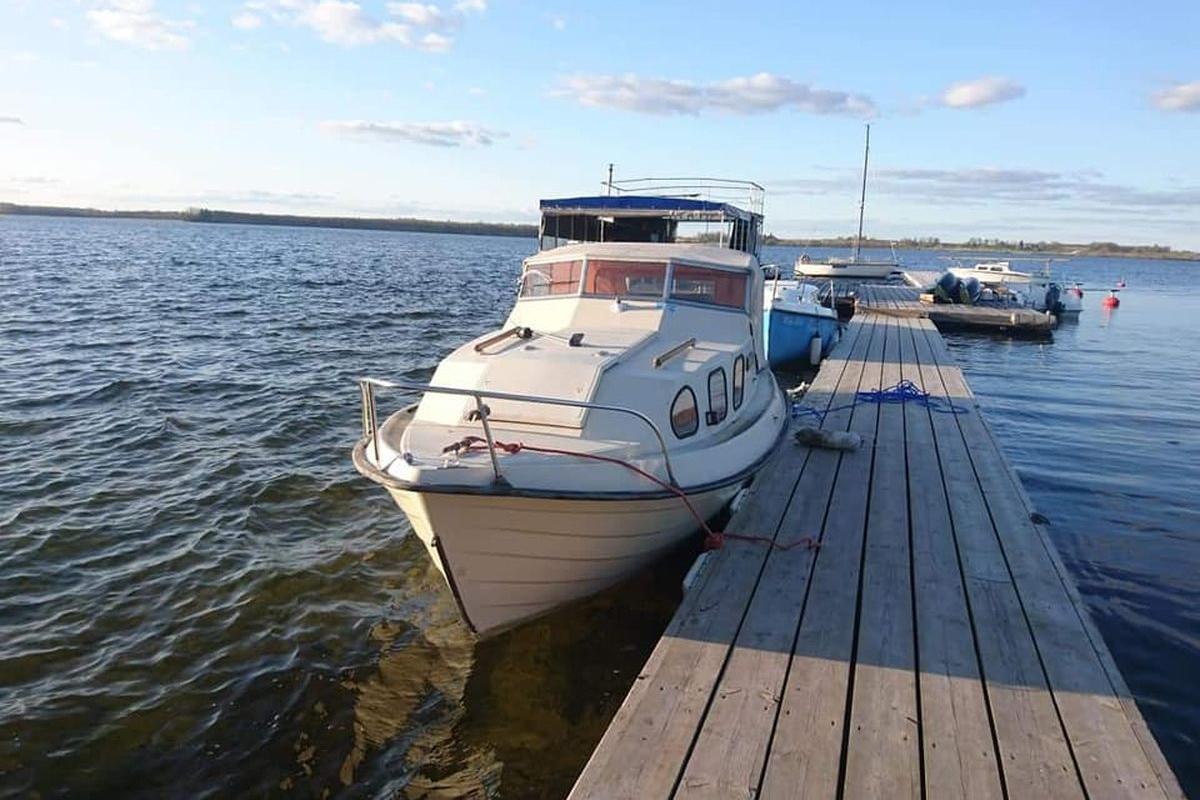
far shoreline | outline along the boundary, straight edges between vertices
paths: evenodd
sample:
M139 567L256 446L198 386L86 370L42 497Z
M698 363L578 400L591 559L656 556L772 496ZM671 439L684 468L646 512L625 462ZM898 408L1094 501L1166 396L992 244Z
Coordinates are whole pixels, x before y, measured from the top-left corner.
M0 215L179 221L193 223L264 225L268 226L408 232L536 238L539 226L526 223L467 222L403 217L396 218L275 214L192 208L180 211L136 210L110 210L75 207L28 205L0 202ZM963 242L945 242L935 238L903 238L898 240L862 239L860 246L867 249L912 249L962 253L1007 254L1030 259L1091 257L1136 258L1200 263L1200 252L1155 245L1123 245L1113 242L1072 243L1011 241L973 238ZM852 237L822 238L789 238L766 234L763 239L764 245L850 249L855 245ZM706 237L698 237L692 241L703 241Z

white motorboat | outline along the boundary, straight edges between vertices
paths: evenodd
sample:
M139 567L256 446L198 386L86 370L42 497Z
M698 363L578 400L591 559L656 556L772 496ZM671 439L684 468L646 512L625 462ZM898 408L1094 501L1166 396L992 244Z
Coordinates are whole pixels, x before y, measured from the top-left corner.
M1030 273L1013 270L1009 261L994 261L992 262L979 262L972 267L952 266L949 271L962 279L973 277L985 286L1015 283L1028 284L1034 275Z
M788 410L763 353L763 279L756 255L762 214L713 201L619 193L613 196L544 201L540 252L524 261L516 302L502 329L484 334L456 349L440 363L429 386L363 379L364 434L352 453L357 470L386 488L409 519L452 591L468 626L481 635L491 634L600 590L628 576L697 531L753 477L787 431ZM680 220L726 222L719 246L676 243L674 233ZM375 391L385 386L422 393L419 402L376 424Z
M1010 261L977 262L973 267L952 266L949 271L960 279L975 278L980 284L998 294L1009 296L1021 305L1040 311L1053 313L1057 316L1076 315L1082 311L1082 290L1077 284L1066 288L1051 278L1048 261L1044 271L1036 273L1013 270Z
M862 258L861 253L869 154L870 126L867 124L859 211L858 228L851 257L847 259L831 258L823 262L813 262L806 254L802 254L795 262L794 271L797 276L828 279L880 280L888 278L900 271L900 265L894 254L890 261L875 261Z

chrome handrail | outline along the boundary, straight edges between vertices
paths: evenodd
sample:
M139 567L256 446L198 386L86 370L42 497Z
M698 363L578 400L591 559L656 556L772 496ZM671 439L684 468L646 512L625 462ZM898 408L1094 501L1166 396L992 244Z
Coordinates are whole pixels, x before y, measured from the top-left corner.
M637 410L620 406L557 398L492 391L438 386L402 381L391 381L369 377L363 377L358 380L363 405L362 414L363 433L364 439L370 439L374 448L376 463L379 459L378 427L374 391L376 387L409 391L470 397L475 400L476 410L484 432L495 480L505 483L496 452L495 442L488 419L490 411L483 402L483 398L548 405L555 405L621 413L636 417L650 428L658 442L668 480L672 486L678 486L670 460L665 438L656 423L646 414Z
M678 196L700 195L707 199L722 202L745 203L749 212L762 216L765 194L765 188L753 181L703 177L646 177L640 178L605 181L604 185L617 194L646 194L664 196Z
M692 337L678 344L661 354L651 359L651 364L652 368L657 369L674 357L696 346L696 337Z

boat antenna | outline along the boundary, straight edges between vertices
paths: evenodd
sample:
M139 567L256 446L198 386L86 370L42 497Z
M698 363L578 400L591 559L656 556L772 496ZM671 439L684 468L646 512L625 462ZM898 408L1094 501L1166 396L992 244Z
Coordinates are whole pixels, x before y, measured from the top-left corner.
M608 165L607 195L611 196L612 192L613 174L614 165L611 161Z
M864 161L861 190L859 211L858 230L855 242L852 261L858 262L860 253L865 205L865 196L867 180L867 174L869 154L870 124L866 123L866 140L864 152Z

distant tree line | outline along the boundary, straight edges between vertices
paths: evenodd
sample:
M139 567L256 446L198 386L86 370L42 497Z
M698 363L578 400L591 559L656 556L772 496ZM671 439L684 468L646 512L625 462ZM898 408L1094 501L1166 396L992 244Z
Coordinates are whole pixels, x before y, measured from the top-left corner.
M1200 261L1200 252L1174 249L1164 245L1122 245L1113 242L1067 243L1055 241L1032 241L974 237L961 242L946 242L935 236L892 240L864 238L859 245L864 248L888 248L892 246L911 249L976 250L1009 253L1030 253L1067 256L1123 256ZM764 244L818 247L854 247L854 237L814 238L784 238L769 234L764 237Z
M531 238L537 235L537 225L400 218L334 217L237 212L194 207L179 211L133 210L129 211L0 203L0 214L174 220L198 223L232 223L243 224L506 236ZM971 250L1073 256L1126 256L1200 261L1200 253L1158 245L1122 245L1112 242L1094 242L1086 244L973 237L963 242L945 242L935 236L892 240L865 238L860 243L863 248L887 248L893 246L914 249ZM766 233L762 242L769 245L791 245L813 247L853 247L855 238L846 236L830 238L784 238ZM686 238L687 242L720 242L720 233L708 233Z
M120 210L24 205L0 203L0 214L80 217L97 218L124 218L170 220L198 223L222 223L350 229L507 236L532 238L537 235L537 225L398 218L333 217L236 212L194 207L182 211Z

